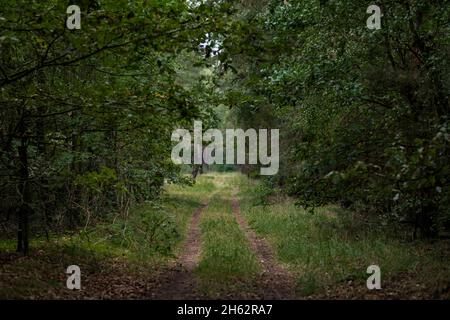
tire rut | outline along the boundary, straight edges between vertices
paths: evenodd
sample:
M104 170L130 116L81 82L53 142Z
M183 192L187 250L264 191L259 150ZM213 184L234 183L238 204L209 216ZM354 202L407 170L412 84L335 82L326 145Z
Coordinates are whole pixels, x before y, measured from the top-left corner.
M201 235L199 223L202 213L208 206L208 202L198 207L192 216L189 224L187 236L179 255L177 261L172 264L165 273L160 276L159 281L159 287L151 293L151 299L175 300L194 299L199 299L203 298L198 289L197 280L194 271L198 264L201 252Z
M260 276L261 298L266 299L281 299L279 300L295 299L295 287L293 283L293 277L288 270L281 265L277 260L274 251L264 238L257 235L249 226L247 222L241 214L238 200L235 193L232 198L232 207L234 215L238 223L244 232L263 269Z

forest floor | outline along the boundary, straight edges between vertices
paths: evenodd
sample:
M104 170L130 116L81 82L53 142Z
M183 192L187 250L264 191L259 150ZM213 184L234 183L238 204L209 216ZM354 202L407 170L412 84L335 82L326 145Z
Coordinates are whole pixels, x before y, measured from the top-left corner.
M384 227L370 224L359 216L332 206L323 207L311 214L297 207L292 199L284 197L273 197L270 203L261 203L259 183L236 173L210 173L201 176L193 187L168 186L161 205L144 204L133 209L128 217L97 225L69 235L55 236L51 240L34 239L30 256L24 257L14 251L14 242L0 239L0 298L5 299L422 299L449 299L450 289L449 243L443 241L433 242L406 240L387 231ZM72 291L66 288L66 268L70 265L79 265L81 270L81 290ZM382 290L368 290L366 286L367 266L380 265Z

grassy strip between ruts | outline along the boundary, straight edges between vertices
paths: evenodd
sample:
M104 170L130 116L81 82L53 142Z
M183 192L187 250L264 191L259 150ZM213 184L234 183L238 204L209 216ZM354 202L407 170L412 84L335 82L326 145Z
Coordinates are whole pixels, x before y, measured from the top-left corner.
M367 267L374 264L380 266L382 274L382 286L385 292L393 298L445 298L441 294L449 284L445 282L450 276L448 243L442 242L429 243L422 241L408 241L402 240L381 227L363 223L353 214L332 206L320 208L313 214L307 212L296 206L293 200L285 198L268 205L257 205L258 183L239 176L241 207L242 213L255 231L267 238L276 250L279 260L288 266L297 279L297 291L300 296L350 298L362 298L377 294L383 294L382 291L369 293L366 287Z
M254 253L250 248L248 241L244 233L240 228L232 212L231 202L232 190L232 183L236 174L224 174L222 175L215 175L214 180L220 190L211 198L208 208L204 212L202 216L200 225L202 234L202 251L200 263L196 271L201 280L201 289L205 291L208 296L226 298L220 295L224 292L233 295L233 293L245 291L250 297L252 293L252 286L256 278L260 271L260 266Z

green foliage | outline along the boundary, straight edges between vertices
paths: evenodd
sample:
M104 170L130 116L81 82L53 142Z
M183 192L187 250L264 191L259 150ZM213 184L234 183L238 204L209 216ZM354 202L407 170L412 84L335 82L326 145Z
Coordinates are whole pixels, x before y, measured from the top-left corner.
M231 11L228 4L207 3L195 6L183 0L167 1L152 0L148 1L74 1L81 6L81 30L68 30L65 26L67 3L60 1L7 1L2 2L0 17L0 174L0 190L7 200L2 206L2 212L19 212L25 221L33 215L32 231L41 233L43 229L57 227L64 229L69 221L71 227L105 216L110 211L127 212L131 204L159 198L165 182L187 182L170 159L172 130L180 127L191 126L194 119L201 119L210 126L216 125L218 120L213 105L215 94L208 71L214 60L198 49L208 32L227 32L228 27L223 21ZM45 226L34 224L43 220ZM14 192L24 188L26 192Z
M73 185L78 186L88 189L88 190L99 194L103 192L117 181L117 176L114 170L103 166L101 167L99 172L89 172L79 176L75 180Z
M450 59L448 16L450 12L449 1L390 1L381 3L383 14L381 31L366 29L366 1L294 1L285 4L281 1L273 1L257 10L250 7L242 14L239 23L250 29L249 36L225 43L224 64L233 66L235 80L228 88L228 96L237 124L244 127L281 128L281 166L278 183L295 196L306 209L329 203L336 203L366 212L387 216L389 220L411 222L424 236L434 236L448 228L449 144L448 127L449 123ZM246 51L248 46L254 46L253 50Z
M119 248L131 253L137 258L143 261L155 255L167 255L172 254L174 245L178 243L180 239L180 231L172 214L155 205L146 204L134 209L128 217L114 219L113 223L101 225L95 228L89 233L85 235L88 239L93 236L92 232L96 233L95 239L101 238L107 241L107 248ZM94 241L95 246L98 241Z

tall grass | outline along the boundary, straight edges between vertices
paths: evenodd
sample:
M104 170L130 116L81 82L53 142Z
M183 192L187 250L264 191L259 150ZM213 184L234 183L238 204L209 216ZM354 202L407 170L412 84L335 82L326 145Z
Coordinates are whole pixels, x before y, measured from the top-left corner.
M19 259L15 258L0 266L0 298L16 298L33 297L48 293L57 296L67 291L64 287L65 269L70 265L75 264L80 266L84 273L102 277L104 273L109 273L108 268L117 263L126 267L128 271L139 274L146 278L152 275L156 269L163 267L176 255L186 234L189 219L193 213L216 187L206 175L200 178L197 183L192 186L185 186L167 185L164 197L160 202L144 203L134 206L126 217L111 213L110 219L84 229L62 235L52 235L49 241L43 238L33 238L31 242L31 258L21 258L15 251L16 241L0 239L0 259L3 254L6 260L15 255Z
M368 275L366 271L368 266L375 264L381 267L383 281L387 281L400 274L410 272L417 273L417 281L427 281L429 286L435 286L442 277L449 279L450 271L446 263L441 259L436 259L440 252L441 248L418 242L406 242L391 234L385 229L358 221L356 215L331 206L319 208L312 214L296 206L292 200L285 198L280 202L267 205L254 205L260 203L256 194L257 184L240 178L242 211L251 226L258 233L265 236L275 248L279 259L295 274L297 281L297 290L302 295L309 295L329 287L350 281L364 285Z

